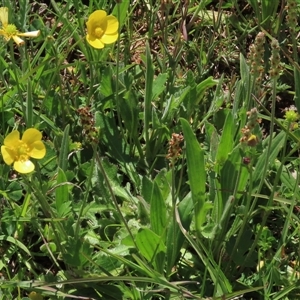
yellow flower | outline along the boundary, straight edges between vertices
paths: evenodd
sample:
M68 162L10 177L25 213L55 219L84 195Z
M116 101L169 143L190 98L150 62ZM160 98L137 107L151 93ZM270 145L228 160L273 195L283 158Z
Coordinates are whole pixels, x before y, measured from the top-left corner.
M251 134L248 139L247 141L247 145L251 147L254 147L258 144L259 140L257 136L253 134Z
M43 300L43 296L40 294L33 291L28 295L29 299L34 300Z
M109 15L107 16L106 12L102 10L97 10L91 14L86 24L87 26L87 34L86 39L89 44L95 48L99 49L103 48L105 44L110 44L115 42L118 38L118 31L119 23L116 17Z
M2 35L6 41L8 41L12 38L18 46L23 45L24 41L20 38L20 36L29 37L36 37L40 34L40 30L23 33L19 32L14 24L8 24L8 8L6 7L0 7L0 21L2 26L0 29L0 35Z
M30 128L25 131L23 135L21 141L19 131L15 130L10 133L4 140L4 144L1 148L1 152L3 157L4 162L8 165L11 165L12 163L15 170L20 173L29 173L33 171L35 167L33 163L30 161L30 157L40 159L44 157L46 153L46 149L45 146L41 140L42 136L41 132L34 128Z

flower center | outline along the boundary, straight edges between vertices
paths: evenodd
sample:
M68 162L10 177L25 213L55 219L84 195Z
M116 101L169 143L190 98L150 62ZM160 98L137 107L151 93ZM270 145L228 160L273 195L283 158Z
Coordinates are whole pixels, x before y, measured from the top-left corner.
M6 29L4 29L7 35L12 36L17 35L18 33L18 31L15 25L13 24L9 24L4 28Z
M101 38L103 36L104 32L104 31L101 27L97 27L94 32L94 33L97 38Z
M19 147L15 150L17 150L17 159L15 160L22 161L27 161L29 158L29 152L30 150L27 144L21 141L20 140L20 144Z

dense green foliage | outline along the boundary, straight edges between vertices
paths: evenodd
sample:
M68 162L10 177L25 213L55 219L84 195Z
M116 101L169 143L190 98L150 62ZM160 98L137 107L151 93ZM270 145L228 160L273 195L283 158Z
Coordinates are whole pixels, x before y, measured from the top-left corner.
M19 174L0 157L0 299L7 299L241 299L299 299L300 258L299 205L299 148L300 134L297 111L300 107L300 81L297 1L254 0L184 1L74 0L56 1L2 0L2 6L9 9L9 24L14 24L20 32L41 30L38 37L24 38L24 45L17 46L11 38L8 42L2 37L0 49L0 144L7 146L6 138L14 129L22 133L33 127L42 132L46 155L41 159L32 159L36 169L28 174ZM103 10L119 19L119 39L101 49L94 49L86 40L86 21L95 10Z

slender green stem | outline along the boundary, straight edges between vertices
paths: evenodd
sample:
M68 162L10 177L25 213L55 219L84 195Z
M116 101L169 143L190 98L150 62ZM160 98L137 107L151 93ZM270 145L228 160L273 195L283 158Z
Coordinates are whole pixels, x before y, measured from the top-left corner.
M14 45L12 40L9 41L10 54L12 62L12 68L14 75L17 88L20 100L20 102L24 119L25 119L25 123L27 124L26 108L25 108L23 100L22 90L20 86L18 70L16 68L17 64L15 60L14 53Z

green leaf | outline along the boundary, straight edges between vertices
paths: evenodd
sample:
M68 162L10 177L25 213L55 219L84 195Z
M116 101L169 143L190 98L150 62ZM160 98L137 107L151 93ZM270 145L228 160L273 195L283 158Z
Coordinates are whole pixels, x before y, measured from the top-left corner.
M128 14L128 10L130 2L131 1L118 1L114 8L112 12L112 16L113 15L117 16L119 23L119 27L121 30L125 22L126 18Z
M65 183L68 181L64 172L61 168L58 168L57 181L57 183L55 191L55 197L56 207L57 211L59 211L61 206L64 202L68 202L69 200L68 187Z
M226 160L230 152L231 152L233 148L234 136L234 121L233 116L231 112L230 111L227 115L225 123L223 128L223 132L220 141L216 157L216 163L219 164L223 164Z
M284 143L286 133L284 131L280 131L278 135L273 138L271 148L269 155L268 154L267 147L264 151L259 157L259 158L253 172L253 188L252 193L256 193L259 186L259 182L266 179L262 177L266 160L269 162L269 166L272 166L279 152L282 148ZM269 137L265 140L265 144L267 145Z
M109 181L111 188L116 196L120 197L127 200L128 202L132 202L132 197L130 193L127 191L125 187L121 186L119 181L120 181L118 177L118 170L117 166L110 163L107 159L103 159L102 164L105 171L105 173ZM96 172L92 180L96 184L99 180L99 176Z
M180 228L177 222L170 222L170 227L168 231L167 240L166 247L167 245L167 251L166 255L167 263L167 268L166 272L167 276L171 275L173 267L175 266L177 261L179 260L181 255L180 251L185 240L185 237ZM182 225L184 229L188 231L192 220L192 211L194 206L191 200L191 192L178 204L178 212L180 219Z
M206 212L205 210L209 208L205 206L205 188L206 176L204 158L204 152L201 148L189 124L186 120L181 118L180 121L182 125L183 132L186 145L186 149L187 169L191 192L194 205L195 213L196 231L200 234L202 226L206 219Z
M148 42L146 45L146 82L144 102L144 135L146 142L146 156L147 158L151 157L150 148L148 145L149 143L149 134L150 124L152 117L152 108L151 106L152 96L153 78L154 74L153 61L152 61L150 48Z
M298 111L299 113L300 109L300 83L299 85L300 79L300 72L295 66L294 68L294 72L295 88L295 104Z
M158 273L163 273L164 267L164 260L165 256L166 248L161 238L148 228L147 228L139 230L136 236L136 244L141 254L146 258L148 262L152 263L156 271L160 272Z
M253 243L253 233L249 228L244 230L241 237L240 236L240 241L237 247L235 247L236 238L235 236L231 236L229 240L226 244L226 250L227 252L235 263L237 265L246 267L250 267L256 264L256 261L258 253L256 251L252 253L252 254L249 260L245 261L245 258L247 253L251 247Z
M88 261L88 257L90 256L92 251L92 247L84 240L79 239L69 236L69 237L65 245L65 253L63 253L63 256L64 262L73 266L81 267Z
M129 155L129 150L127 146L126 148L125 142L121 135L119 128L116 125L115 119L107 115L100 113L96 113L97 126L100 126L101 136L101 143L107 147L109 151L108 152L113 159L118 161L121 165L130 163L134 158Z
M178 223L181 230L184 234L191 247L195 250L200 260L202 261L205 268L209 273L212 280L215 286L217 295L223 295L232 292L232 287L229 281L220 267L216 262L211 252L203 242L201 238L196 240L191 236L187 232L183 227L181 223Z
M164 73L165 74L159 74L155 80L154 80L153 84L152 97L152 101L153 101L166 89L165 85L167 81L168 77L168 74Z
M14 181L10 183L7 188L8 191L7 192L8 197L14 201L16 201L20 200L23 195L23 189L19 182L15 181Z
M47 254L48 252L49 254L49 248L51 252L54 253L57 251L57 248L55 243L53 242L48 242L46 247L46 244L42 244L40 247L40 251Z
M186 116L185 116L188 120L190 117L198 107L200 101L205 98L204 97L206 90L214 86L218 83L218 81L213 79L213 77L209 77L204 80L198 84L196 86L196 84L193 72L189 71L188 70L187 78L187 82L186 84L191 87L190 88L184 98L183 104L187 111Z
M28 248L22 243L16 239L10 236L2 235L0 237L0 241L5 241L15 245L15 246L19 248L29 255L30 257L31 255L31 254Z
M142 182L142 190L144 198L146 202L150 203L150 218L151 228L154 232L160 236L164 235L166 232L166 225L167 220L166 216L167 214L166 209L166 205L159 188L156 182L151 182L148 178L144 176Z
M213 79L213 78L214 77L210 76L197 85L196 89L198 98L203 96L204 92L209 88L214 87L217 83L218 85L218 80Z
M235 198L240 198L242 195L242 193L247 185L246 184L249 177L249 172L246 167L241 168L241 157L240 148L236 147L229 156L221 170L220 175L220 183L222 192L222 196L224 203L225 203L230 195L233 195L234 190L238 185L238 193Z
M171 171L167 171L166 169L162 169L156 176L154 180L156 183L164 200L165 200L169 197L171 189L171 184L170 186L171 180Z
M102 70L101 71L101 84L99 88L101 95L103 95L103 97L108 97L112 95L113 94L112 83L112 77L111 66L109 65L107 66L103 66Z
M139 146L138 134L139 131L138 126L138 117L139 113L138 104L136 100L136 97L133 91L132 92L131 90L126 93L125 98L120 101L119 102L122 118L127 129L132 138L133 138Z
M293 193L293 196L297 199L299 199L300 197L300 192L298 188L294 188L297 186L297 179L293 177L293 175L291 171L290 171L288 167L284 167L280 174L280 178L282 182L282 186L284 186L288 191ZM278 160L278 162L275 161L275 167L278 172L280 169L281 164Z
M68 124L65 128L63 135L62 141L61 145L59 158L58 165L64 172L67 170L68 161L69 143L69 133L70 125Z

